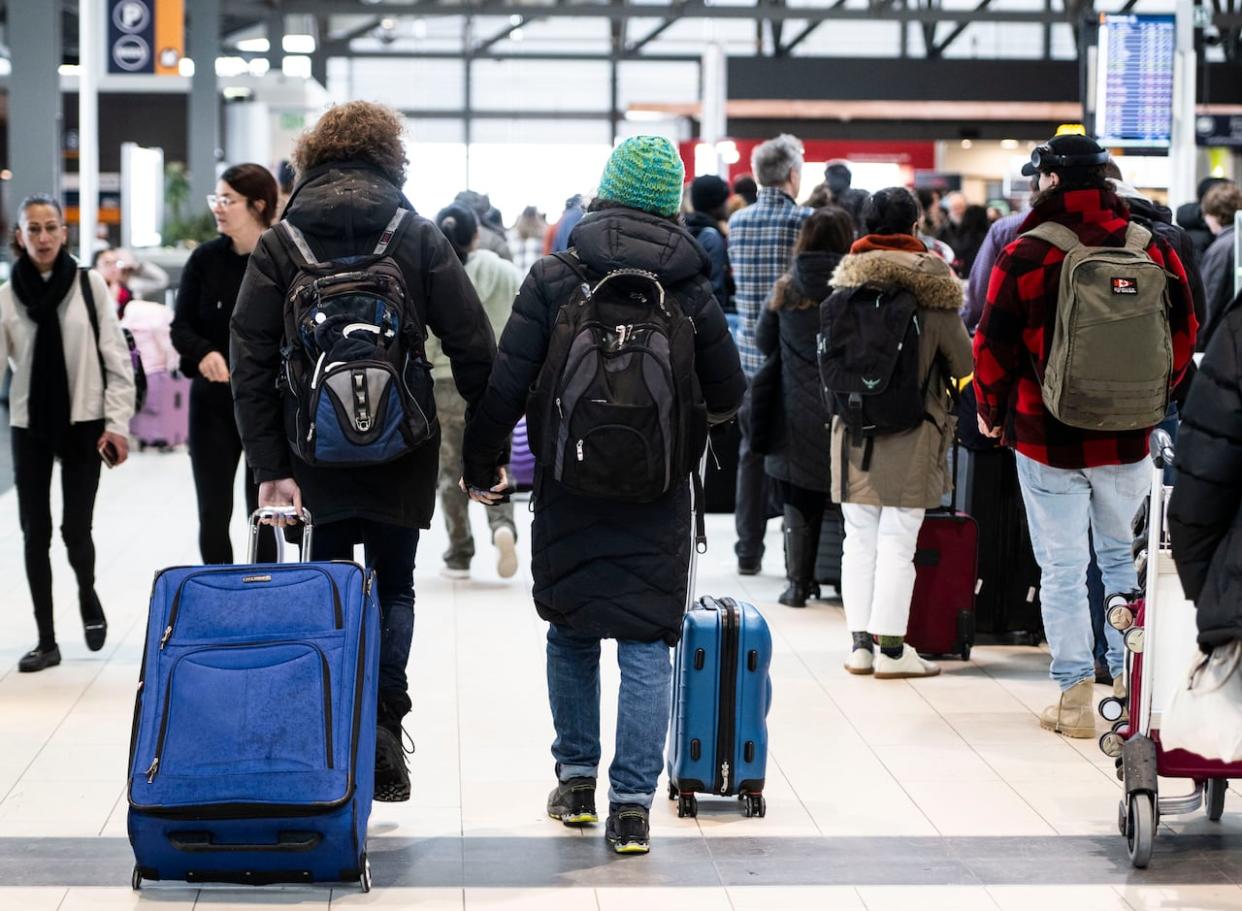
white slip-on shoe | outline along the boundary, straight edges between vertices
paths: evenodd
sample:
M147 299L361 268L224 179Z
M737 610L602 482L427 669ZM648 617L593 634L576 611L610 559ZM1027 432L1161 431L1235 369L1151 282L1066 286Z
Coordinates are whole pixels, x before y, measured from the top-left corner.
M907 644L903 644L903 652L900 658L891 658L880 651L876 657L874 675L878 679L897 679L930 677L940 674L940 667L921 658L915 649Z
M497 573L502 578L510 578L516 574L518 566L518 560L516 550L516 536L514 530L505 525L497 528L493 534L493 544L498 551Z
M873 673L875 665L875 655L872 649L858 648L852 650L844 663L844 668L848 673L856 675L869 675Z

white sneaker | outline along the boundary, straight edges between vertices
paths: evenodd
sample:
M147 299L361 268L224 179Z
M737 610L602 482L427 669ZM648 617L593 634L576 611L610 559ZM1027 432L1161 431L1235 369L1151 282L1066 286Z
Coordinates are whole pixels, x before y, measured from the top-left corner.
M514 531L506 525L497 528L493 534L493 544L498 550L497 572L501 578L510 578L516 574L518 566L518 560L516 552L516 537Z
M911 646L904 644L902 657L896 659L889 657L881 652L876 656L874 675L877 679L891 679L916 678L936 676L940 673L940 667L921 658Z
M875 655L873 649L860 648L852 650L844 663L844 668L848 673L856 675L869 675L873 673L875 664Z
M466 580L470 579L470 572L468 568L456 568L445 565L441 567L440 573L442 577L452 580Z

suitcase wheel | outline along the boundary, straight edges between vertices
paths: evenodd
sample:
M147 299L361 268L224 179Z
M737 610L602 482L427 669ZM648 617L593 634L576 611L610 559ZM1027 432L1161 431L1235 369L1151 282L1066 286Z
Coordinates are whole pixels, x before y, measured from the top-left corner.
M366 894L370 892L372 888L372 882L370 865L365 853L362 856L362 867L359 881L362 893Z
M698 811L697 799L694 794L681 794L678 799L678 818L684 818L689 817L693 818L697 817Z
M760 794L744 794L739 796L739 800L743 801L743 810L745 817L750 818L755 817L762 818L766 816L766 799Z
M142 874L137 866L135 865L132 871L131 880L131 888L135 891L139 891L143 880Z

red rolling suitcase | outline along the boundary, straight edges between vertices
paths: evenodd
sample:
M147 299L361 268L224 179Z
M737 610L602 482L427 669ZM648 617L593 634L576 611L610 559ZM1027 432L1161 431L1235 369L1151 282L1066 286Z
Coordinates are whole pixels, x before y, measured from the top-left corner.
M921 528L915 554L916 575L906 641L921 654L940 655L960 655L963 660L968 659L975 639L975 595L978 576L978 526L972 517L956 508L956 484L948 511L928 511ZM954 462L959 458L955 445Z

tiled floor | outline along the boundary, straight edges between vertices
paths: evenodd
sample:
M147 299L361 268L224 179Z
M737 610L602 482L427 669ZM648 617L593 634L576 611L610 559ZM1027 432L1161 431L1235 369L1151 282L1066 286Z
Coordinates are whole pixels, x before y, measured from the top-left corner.
M365 897L354 888L244 890L155 884L130 892L124 785L131 708L150 578L157 567L196 560L196 522L188 459L183 453L140 455L120 471L106 473L96 518L100 592L112 623L108 646L93 656L81 644L70 577L59 544L55 553L64 666L35 676L15 673L16 658L33 643L14 492L0 493L0 577L7 582L0 628L0 911L152 908L361 907L437 909L779 909L1002 909L1242 909L1242 812L1214 826L1201 817L1165 820L1150 870L1131 871L1115 823L1119 787L1111 764L1091 741L1067 741L1039 731L1035 714L1050 697L1045 654L1037 649L980 647L969 664L946 662L940 678L912 683L849 677L840 667L847 642L839 606L817 603L803 612L776 606L780 552L777 524L772 522L766 575L742 580L731 572L731 517L709 517L710 552L701 563L701 590L742 595L761 606L775 639L767 819L744 819L733 802L704 799L698 820L680 820L662 797L653 813L654 852L649 858L618 859L605 852L600 832L574 833L544 818L542 805L552 777L540 623L530 604L526 570L510 583L496 579L482 535L475 582L450 584L436 574L444 535L438 526L424 536L418 578L418 619L413 660L414 799L405 805L376 804L370 834L376 889ZM615 693L616 669L605 651L605 693ZM606 731L616 702L604 700Z

